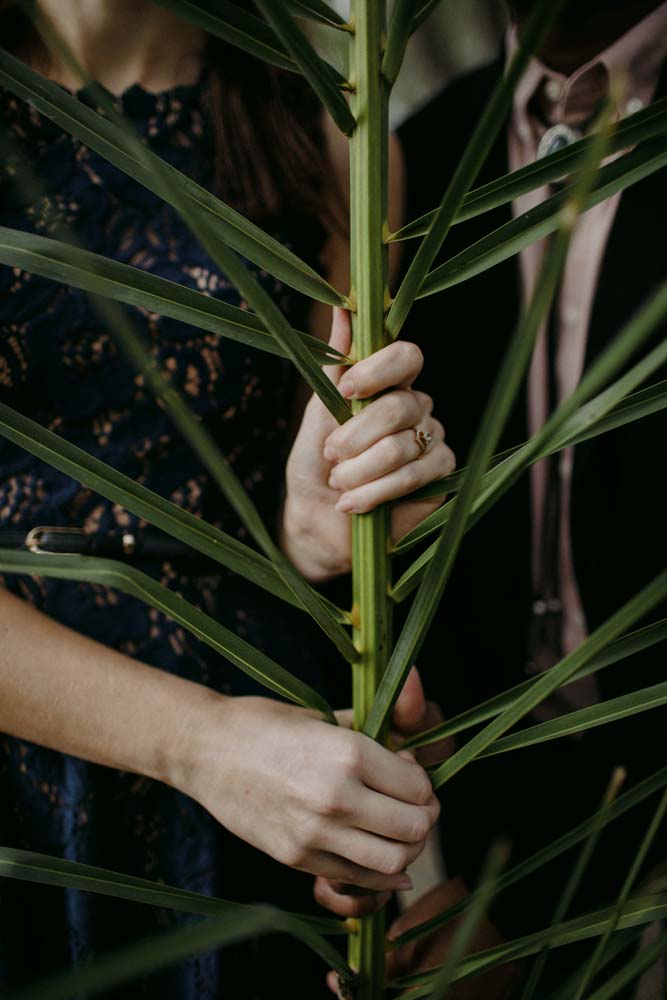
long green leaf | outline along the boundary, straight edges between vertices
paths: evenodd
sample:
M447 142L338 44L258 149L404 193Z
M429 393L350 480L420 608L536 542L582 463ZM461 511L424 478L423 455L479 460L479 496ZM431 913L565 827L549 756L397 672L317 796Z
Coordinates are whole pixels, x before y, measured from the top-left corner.
M172 281L142 270L93 253L68 243L0 226L0 263L17 268L118 301L163 315L282 357L288 356L283 346L269 333L254 314ZM343 363L342 355L316 338L305 333L300 335L320 365Z
M581 732L586 732L594 728L638 714L667 704L667 681L613 699L609 699L583 709L578 710L495 741L479 757L484 757L523 748Z
M0 548L0 570L9 573L27 574L51 578L74 580L115 588L159 610L266 688L295 703L321 713L329 722L335 722L332 709L319 694L261 651L256 649L180 596L136 568L117 561L76 555L39 554Z
M568 876L551 921L552 924L560 924L566 916L587 869L605 825L606 816L626 776L625 770L617 767L613 772L599 809L595 826L584 842L578 855L577 859ZM549 947L547 944L538 954L522 992L520 1000L532 1000L549 956Z
M600 938L580 981L575 996L575 1000L582 1000L589 986L593 982L606 948L619 923L624 906L629 897L650 849L661 828L667 809L667 790L664 791L628 871L614 908L610 916L604 933Z
M599 400L595 399L585 406L567 422L561 436L562 443L549 445L549 450L542 455L551 455L565 447L573 446L667 408L667 380L663 380L635 393L631 393L614 406L605 417L596 416L592 424L588 422L588 417L596 412ZM411 499L418 500L445 495L456 492L460 487L466 472L465 466L446 477L419 489L410 494ZM521 444L493 456L490 464L492 469L503 461L519 451ZM393 553L403 551L418 540L411 533L405 535L392 549ZM587 424L576 433L576 426L580 421Z
M547 944L551 947L559 947L580 941L598 937L603 933L614 907L608 907L571 919L558 926L545 929L519 939L470 956L463 961L456 975L456 982L478 976L499 966L536 953ZM667 894L656 894L629 899L623 908L618 925L620 930L652 923L667 916ZM424 973L403 977L391 985L402 987L416 986L404 995L411 1000L428 996L434 978L440 968Z
M256 4L304 75L340 130L348 136L354 131L356 120L347 102L341 92L340 87L329 66L317 53L306 36L292 18L283 0L255 0Z
M200 0L154 0L162 7L191 22L211 34L257 58L283 69L299 73L299 67L288 54L275 34L265 22L234 3L218 0L213 3L207 3Z
M230 248L229 233L221 239L219 225L214 227L208 214L191 205L173 178L180 175L164 161L150 152L145 144L131 126L118 111L108 92L93 81L71 53L50 20L37 10L33 10L36 27L47 47L56 53L89 90L91 95L108 116L96 115L103 127L109 124L116 129L125 148L148 175L157 181L156 191L176 208L187 225L221 270L230 280L242 297L280 344L306 382L319 396L339 422L350 417L350 407L315 361L298 334L290 325L273 299L238 257L235 249ZM55 87L55 91L71 99L61 88ZM112 315L107 307L107 317Z
M287 0L288 4L298 16L304 17L340 30L350 31L350 26L341 15L337 11L322 0Z
M279 576L275 567L265 556L121 473L40 425L0 402L0 434L45 462L199 552L286 601L302 608L301 604ZM330 610L339 621L346 620L342 613L331 604Z
M357 651L348 633L335 619L319 596L284 555L265 526L258 511L235 472L208 430L194 416L182 396L157 366L128 319L116 304L94 297L95 306L115 338L137 369L145 378L152 391L161 401L174 424L191 447L255 541L275 566L279 574L303 606L346 658L351 662L358 656ZM238 266L245 272L243 265Z
M624 951L643 934L643 927L637 927L618 932L614 936L605 953L604 966L608 965L613 959ZM547 1000L571 1000L580 974L580 969L571 975L554 991L549 994Z
M412 28L413 32L417 30L430 15L440 4L443 0L427 0L418 10L414 17Z
M406 740L401 747L405 749L412 749L432 744L470 728L496 716L535 684L535 678L530 678L495 696L447 720L443 723ZM667 640L667 618L619 638L580 669L568 683L590 675L618 662L634 655L656 644Z
M498 891L500 892L531 874L583 841L599 823L599 811L577 826L504 873L499 878ZM620 796L605 813L602 825L606 827L611 822L667 786L667 766L648 777ZM395 940L394 945L398 947L429 935L449 922L472 902L475 891L462 902L450 908L445 912L406 931Z
M172 886L40 853L0 846L0 876L39 884L79 890L185 913L210 917L226 916L231 913L253 911L255 907L209 896ZM334 919L290 914L320 933L330 935L346 934L350 931L345 923Z
M416 296L420 290L460 207L464 196L473 183L509 112L515 87L532 55L540 46L563 5L563 0L539 0L522 33L521 44L506 73L495 89L478 122L472 137L452 177L427 233L410 265L387 316L387 330L392 338L398 336Z
M466 221L506 204L533 190L569 176L595 139L589 135L550 155L492 181L469 192L465 197L453 224ZM667 132L667 98L663 98L646 108L629 116L619 123L609 145L609 153L619 152ZM434 210L407 224L389 237L390 243L425 235L436 213Z
M414 0L396 0L389 25L388 36L382 64L382 73L389 86L393 86L398 76L403 60L412 29L414 6Z
M257 906L252 913L246 912L212 920L204 920L116 950L99 958L80 968L41 980L33 985L12 990L5 994L6 1000L69 1000L73 997L82 995L91 996L128 982L136 978L170 966L191 956L230 946L251 938L255 939L272 932L289 930L279 912L269 907ZM339 954L331 948L331 956ZM302 936L292 930L296 937Z
M373 738L378 738L422 645L452 571L478 492L530 360L536 338L553 300L580 206L588 191L605 148L606 127L600 131L597 143L592 145L585 165L561 214L561 224L546 254L533 298L515 330L488 400L472 447L470 461L462 489L454 500L452 513L441 534L401 633L393 651L363 731ZM605 121L608 121L608 110L604 110Z
M473 942L478 929L485 918L497 891L498 877L507 860L508 854L507 845L501 843L492 848L483 869L473 902L467 907L463 918L455 934L447 957L447 961L433 981L430 994L431 1000L443 1000L455 978L466 954Z
M338 293L313 269L275 239L235 211L214 195L162 160L144 146L140 156L124 131L60 87L29 68L26 64L0 48L0 83L17 96L29 102L40 112L147 188L178 209L184 201L189 216L195 211L208 217L218 233L234 250L305 295L331 305L346 305L346 299Z
M568 197L568 187L547 199L539 205L502 226L445 262L428 274L421 286L417 297L421 298L454 286L479 274L517 254L527 247L553 232L557 228L561 210ZM661 136L646 143L601 168L595 187L587 197L583 211L587 210L663 168L667 165L667 137Z
M517 699L464 746L438 767L431 777L434 788L438 788L485 751L506 732L546 698L575 675L577 671L628 628L667 598L667 570L658 576L553 668L537 678L531 689Z
M667 282L665 282L636 313L586 372L577 387L557 408L538 433L496 465L485 478L482 489L473 503L468 531L514 483L530 465L551 452L585 439L587 429L593 427L596 433L602 433L601 421L614 406L621 403L625 395L667 362L667 339L661 342L614 383L595 398L590 399L623 365L664 319L667 308ZM402 576L392 591L395 601L404 599L425 571L437 548L437 542L423 553ZM428 517L425 521L399 542L399 546L412 544L429 533L440 524L446 524L451 516L451 505L447 504ZM607 427L618 426L629 418L657 409L659 392L642 399L638 410L627 413Z
M95 306L117 341L161 401L172 420L201 460L249 532L277 568L280 575L297 598L347 659L354 661L357 653L351 638L331 614L325 603L279 549L264 525L254 505L211 435L195 418L179 393L157 368L129 319L115 303L93 296ZM253 278L234 252L212 235L208 222L203 222L195 213L187 221L250 305L254 307L269 330L283 346L299 370L314 388L321 386L320 394L334 411L341 408L349 416L349 408L270 297ZM152 166L174 195L176 204L183 215L187 215L185 201L166 176L166 164L155 156L151 162L149 151L130 129L119 128L120 134L142 166ZM64 59L72 62L73 71L85 76L48 23L40 19L39 26L46 39ZM95 85L91 84L101 103L115 120L120 118L108 95Z
M655 963L660 957L667 953L667 934L663 933L655 942L644 948L639 949L630 961L594 992L590 996L590 1000L610 1000L621 992L626 987L633 982Z

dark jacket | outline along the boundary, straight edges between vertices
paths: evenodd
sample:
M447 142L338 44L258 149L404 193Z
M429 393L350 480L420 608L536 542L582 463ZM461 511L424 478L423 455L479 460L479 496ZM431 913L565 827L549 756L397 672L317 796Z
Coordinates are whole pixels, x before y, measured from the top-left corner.
M460 773L443 791L445 850L449 872L462 872L471 882L494 834L507 833L513 844L513 861L517 861L594 811L614 764L628 766L626 789L667 762L665 712L659 709L567 739L479 761ZM527 474L468 535L420 661L428 690L450 715L524 679L530 597L529 478ZM667 552L664 485L667 424L665 411L576 447L574 470L572 530L575 567L590 630L595 629L665 567ZM518 256L480 275L417 303L403 334L422 345L427 362L418 387L430 393L462 467L490 389L519 314ZM589 331L587 358L588 365L667 274L667 171L662 170L628 189L622 196L606 251ZM501 60L456 81L404 125L400 132L408 163L408 219L416 218L437 205L502 69ZM629 864L655 801L623 821L616 821L605 835L580 900L580 908L608 898ZM548 923L571 855L507 894L499 910L508 930L516 933ZM663 645L599 673L601 696L605 699L666 679L667 655ZM509 204L451 229L439 260L445 260L512 218ZM525 382L498 450L527 438ZM508 173L507 134L504 128L475 185ZM659 371L648 381L657 382L666 375ZM664 609L650 615L651 622L664 615ZM665 324L652 341L667 334ZM665 74L659 92L667 93ZM412 252L419 240L405 245Z

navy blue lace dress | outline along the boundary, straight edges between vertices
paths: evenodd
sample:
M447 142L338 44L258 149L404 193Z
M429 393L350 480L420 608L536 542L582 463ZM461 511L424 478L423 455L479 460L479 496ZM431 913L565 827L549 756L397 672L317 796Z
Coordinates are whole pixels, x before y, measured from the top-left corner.
M0 734L0 843L92 864L206 893L239 900L277 898L294 910L310 896L310 885L233 838L193 801L158 782L94 765ZM3 401L172 501L243 539L245 534L201 466L107 332L84 293L16 269L0 266L0 395ZM238 305L238 296L172 209L21 101L0 89L0 119L34 166L46 189L39 201L26 203L16 181L16 162L0 163L0 224L49 236L63 219L89 249ZM274 517L282 481L292 376L287 363L156 314L132 310L159 361L182 388L192 408L212 432L266 518ZM172 926L185 918L160 910L73 891L33 886L0 879L0 987L14 985ZM263 693L241 673L158 612L105 586L7 575L3 585L61 623L140 660L232 694ZM195 577L166 562L157 577L317 686L322 645L305 618L225 573ZM26 531L35 525L71 525L108 533L141 527L136 517L0 438L0 527ZM209 188L213 186L213 145L202 84L155 95L135 86L122 97L122 109L159 155ZM285 943L273 948L270 942L201 957L124 988L119 995L191 998L270 996L277 977L287 975ZM259 278L296 325L305 323L303 303L275 280L262 273ZM308 987L309 957L299 952L302 974L292 990L315 996L324 988L320 965ZM305 256L315 249L306 237L294 247Z

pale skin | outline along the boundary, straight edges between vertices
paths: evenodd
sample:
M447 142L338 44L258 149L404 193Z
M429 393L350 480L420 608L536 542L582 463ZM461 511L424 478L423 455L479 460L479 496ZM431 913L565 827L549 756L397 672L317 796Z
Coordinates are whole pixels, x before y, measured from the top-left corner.
M315 875L381 892L408 886L405 870L422 849L440 809L424 770L408 755L393 753L352 730L327 724L314 713L267 698L231 698L140 663L65 628L14 596L0 589L0 731L100 764L142 774L174 786L202 804L223 826L282 862ZM349 527L352 510L369 510L384 500L398 499L420 484L451 472L455 459L444 443L444 431L431 414L431 400L411 389L422 363L417 347L396 344L372 358L332 375L346 393L344 379L351 383L358 398L384 395L338 431L317 399L309 402L290 458L282 539L285 550L309 579L317 583L350 568ZM44 0L40 5L82 65L113 94L137 82L154 92L199 79L205 36L147 0L67 0ZM325 256L330 279L344 288L346 254L343 240L333 236ZM433 508L433 503L396 506L395 529L402 534ZM35 52L33 64L58 82L75 89L80 81L54 59L46 67ZM434 443L426 458L418 460L413 432L405 433L417 424L433 433ZM341 315L336 316L331 341L343 351L349 347L349 331ZM325 337L332 318L319 309L313 319L313 329ZM331 155L334 165L341 162L340 148Z

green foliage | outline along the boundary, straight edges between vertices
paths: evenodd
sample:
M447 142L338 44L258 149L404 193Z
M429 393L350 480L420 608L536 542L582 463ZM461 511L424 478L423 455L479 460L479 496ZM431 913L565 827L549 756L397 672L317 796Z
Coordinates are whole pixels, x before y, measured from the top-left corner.
M538 434L509 452L493 454L531 357L535 337L552 303L577 215L667 165L667 100L629 117L612 132L604 116L593 135L535 164L471 191L484 159L503 126L518 79L556 17L562 3L540 0L523 34L522 45L487 106L438 208L390 235L387 222L388 103L411 34L439 2L397 0L388 24L385 0L353 0L349 24L323 0L258 0L255 14L224 0L155 0L240 50L306 78L341 131L351 139L351 289L338 289L269 234L150 152L99 89L92 88L96 111L0 48L0 83L178 210L249 308L236 309L174 283L87 251L64 229L57 241L0 227L0 263L78 287L94 297L95 307L245 526L257 548L242 544L0 403L0 434L201 554L308 613L351 666L356 727L382 741L392 706L424 639L451 573L463 537L535 461L666 407L667 382L641 387L667 360L667 344L655 345L625 370L667 312L667 283L628 322ZM363 358L397 337L415 300L467 280L547 235L551 237L540 281L515 331L480 425L467 467L414 495L452 497L390 550L388 509L353 518L354 608L343 611L322 598L285 558L220 450L155 363L119 304L154 311L289 360L341 423L365 404L345 402L321 369L341 357L304 332L293 329L247 268L247 260L315 301L351 310L355 358ZM398 981L411 997L444 997L452 984L524 956L538 955L529 995L550 949L585 939L600 940L593 959L573 986L582 996L596 973L643 926L667 915L667 895L631 895L640 865L667 805L665 792L617 901L596 912L564 920L581 873L603 828L667 785L667 768L599 808L590 819L502 875L497 850L480 885L467 901L404 934L397 944L417 940L464 912L449 962L439 970ZM206 918L147 943L142 942L16 995L24 1000L96 992L200 952L273 931L291 933L349 981L352 972L324 935L348 933L359 1000L379 1000L384 994L382 914L345 927L337 921L305 918L266 907L248 907L57 859L0 847L0 876L116 896ZM431 775L436 788L482 756L529 747L667 703L667 684L662 683L509 735L508 731L557 687L617 663L667 637L665 618L627 633L667 597L667 572L650 583L554 668L410 740L414 748L486 724ZM129 565L81 556L51 556L2 550L0 570L89 581L123 590L158 608L271 690L336 722L325 700L281 666L175 594ZM494 895L578 844L584 844L551 927L467 958L466 948ZM508 203L520 195L562 177L569 180L563 191L431 270L451 226ZM417 253L392 303L387 290L387 249L390 242L420 238ZM303 28L308 19L347 45L348 81L317 53ZM592 997L604 1000L641 973L666 946L662 938L604 983ZM393 583L391 558L437 533L437 540ZM419 587L397 642L392 637L392 606ZM48 25L39 23L48 45L61 45ZM606 154L626 153L601 167Z

